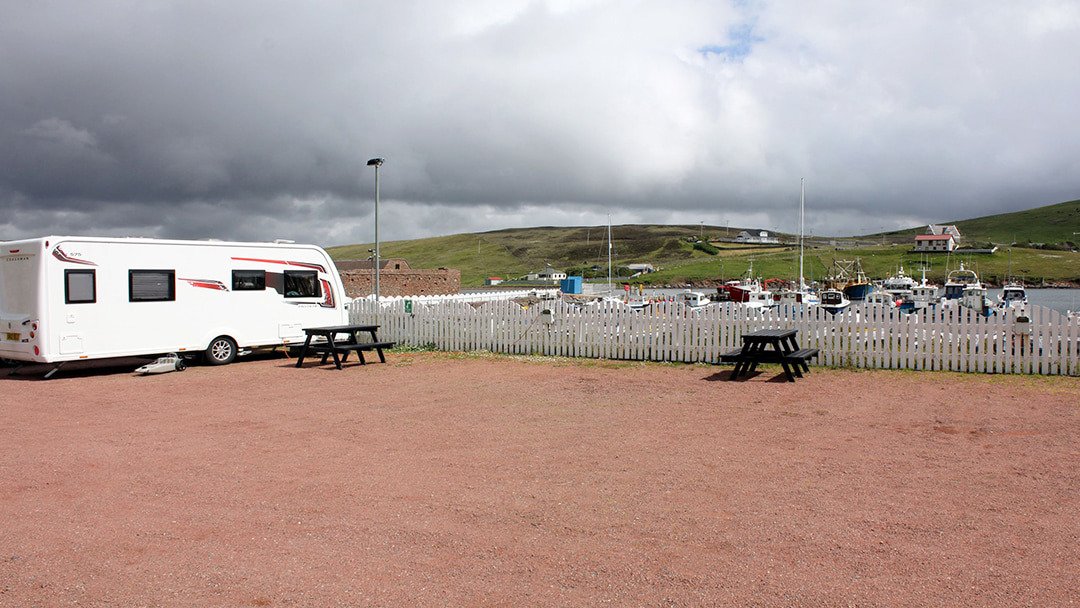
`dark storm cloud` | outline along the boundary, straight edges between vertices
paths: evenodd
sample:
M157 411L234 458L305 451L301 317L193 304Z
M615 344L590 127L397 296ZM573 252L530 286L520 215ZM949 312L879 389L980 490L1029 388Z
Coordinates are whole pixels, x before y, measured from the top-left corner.
M417 2L100 2L8 2L0 16L0 239L60 232L258 239L293 238L329 245L370 240L374 175L364 161L383 155L381 233L395 239L524 225L585 224L652 222L730 224L793 230L800 177L807 177L808 224L818 235L869 232L1045 205L1080 196L1080 143L1066 135L1075 126L1080 12L1072 3L1050 1L851 6L849 2L630 3L601 0Z

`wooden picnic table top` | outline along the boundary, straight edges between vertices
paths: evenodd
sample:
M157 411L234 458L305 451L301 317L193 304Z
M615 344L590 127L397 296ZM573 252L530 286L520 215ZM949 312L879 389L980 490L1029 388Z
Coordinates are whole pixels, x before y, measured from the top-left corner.
M305 335L325 335L339 333L345 333L365 331L376 331L380 326L378 325L339 325L335 326L314 327L304 328Z
M742 335L744 341L748 339L752 341L762 339L766 340L771 339L784 339L793 337L798 334L796 329L763 329L752 332L749 332Z

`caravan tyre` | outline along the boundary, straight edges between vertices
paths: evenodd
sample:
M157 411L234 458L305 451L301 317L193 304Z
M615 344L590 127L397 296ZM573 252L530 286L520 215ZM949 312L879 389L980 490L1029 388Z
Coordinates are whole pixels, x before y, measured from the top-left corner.
M213 365L223 365L231 363L236 358L237 352L237 344L233 339L227 336L221 336L214 339L205 351L205 359L208 364Z

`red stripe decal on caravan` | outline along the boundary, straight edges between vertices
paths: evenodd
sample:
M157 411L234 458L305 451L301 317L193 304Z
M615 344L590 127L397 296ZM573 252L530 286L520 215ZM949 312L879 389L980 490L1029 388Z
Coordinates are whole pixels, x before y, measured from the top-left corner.
M64 262L93 266L97 266L97 264L91 261L74 258L71 257L66 254L57 246L52 250L52 255L58 259Z
M325 273L326 269L322 265L311 263L298 262L292 261L237 257L232 257L233 260L265 263L270 264L276 264L314 269Z
M187 279L180 278L180 280L185 281L194 287L215 290L228 291L227 285L219 281L211 280Z

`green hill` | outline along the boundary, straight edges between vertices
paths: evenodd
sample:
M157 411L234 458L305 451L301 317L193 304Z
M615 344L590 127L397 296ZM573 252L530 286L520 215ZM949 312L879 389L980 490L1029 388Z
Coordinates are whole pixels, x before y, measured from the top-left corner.
M911 275L926 264L928 279L943 280L948 263L953 267L963 259L989 281L1000 282L1010 272L1034 282L1080 282L1080 255L1058 245L1080 241L1080 200L1018 212L950 222L958 226L965 244L993 242L1001 248L993 255L954 254L929 256L910 253L914 238L925 226L894 232L841 239L816 237L808 244L804 259L804 277L817 279L827 275L834 259L859 259L870 277L884 277L903 265ZM607 275L607 226L584 227L538 227L380 243L382 258L403 257L415 268L449 267L461 270L463 286L481 286L486 277L518 278L550 265L559 270L578 270L595 266ZM742 275L753 260L755 275L788 279L798 275L797 251L792 246L760 247L721 243L717 254L695 248L692 240L734 237L741 229L698 225L654 226L624 225L611 227L613 266L648 262L662 270L636 280L660 285L705 284ZM367 259L369 243L327 249L334 259ZM781 235L781 239L794 243L792 235ZM859 247L850 247L850 241L859 241Z
M462 271L462 285L481 285L487 276L514 278L544 269L548 264L558 269L597 265L607 268L607 226L589 227L544 227L513 229L402 241L383 242L379 245L382 258L399 257L407 259L413 268L454 268ZM714 257L695 249L686 237L707 237L722 236L726 228L707 226L651 226L625 225L612 227L612 249L614 264L671 262ZM360 244L327 249L334 259L367 259L372 244Z

